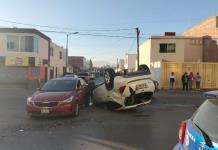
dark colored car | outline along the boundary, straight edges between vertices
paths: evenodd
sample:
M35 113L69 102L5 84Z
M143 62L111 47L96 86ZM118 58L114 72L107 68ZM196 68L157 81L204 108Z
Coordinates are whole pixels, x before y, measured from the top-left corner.
M88 83L90 79L90 73L88 72L79 72L77 75L78 77L83 79Z
M214 90L216 91L212 91L204 92L204 96L207 98L217 98L218 96L218 90Z
M174 150L218 150L218 99L212 99L205 101L194 114L193 117L187 120L182 122L179 132L179 142L174 148Z
M85 104L89 103L89 94L90 96L89 88L87 84L83 79L78 78L66 77L62 77L64 78L59 78L47 81L43 86L42 88L37 91L31 96L27 99L26 112L31 116L44 116L69 115L78 116L80 107L80 104Z

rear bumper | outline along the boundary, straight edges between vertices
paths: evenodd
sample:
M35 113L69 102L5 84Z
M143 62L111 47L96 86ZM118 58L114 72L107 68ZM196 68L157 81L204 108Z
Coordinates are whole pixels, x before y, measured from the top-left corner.
M65 116L72 115L73 113L74 107L75 109L75 104L73 103L69 103L71 104L60 105L52 107L41 107L29 105L26 106L26 110L29 115L34 116ZM45 109L49 110L49 113L41 113L42 108L43 109Z

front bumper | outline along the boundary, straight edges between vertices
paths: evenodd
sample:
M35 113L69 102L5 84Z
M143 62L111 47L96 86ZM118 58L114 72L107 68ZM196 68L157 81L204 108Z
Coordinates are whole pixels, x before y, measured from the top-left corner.
M75 109L75 104L73 103L68 103L70 104L59 105L52 107L40 107L31 105L27 105L26 108L27 113L32 116L65 116L72 115L73 113L74 107ZM44 113L41 111L44 109L48 110L48 112Z

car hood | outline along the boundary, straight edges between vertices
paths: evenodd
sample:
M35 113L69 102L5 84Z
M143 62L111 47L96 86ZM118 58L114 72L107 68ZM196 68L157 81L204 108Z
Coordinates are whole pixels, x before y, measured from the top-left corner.
M61 101L66 99L70 97L71 96L73 96L75 92L73 91L57 92L48 92L42 91L38 91L34 93L32 97L32 101L48 102L49 101Z

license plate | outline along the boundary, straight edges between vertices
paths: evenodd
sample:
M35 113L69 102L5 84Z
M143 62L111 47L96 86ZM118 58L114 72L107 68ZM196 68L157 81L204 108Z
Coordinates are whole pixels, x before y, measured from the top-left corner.
M46 114L50 113L49 109L47 108L42 108L41 111L41 113Z
M147 88L147 84L143 83L145 84L142 84L136 85L136 90L144 89Z

